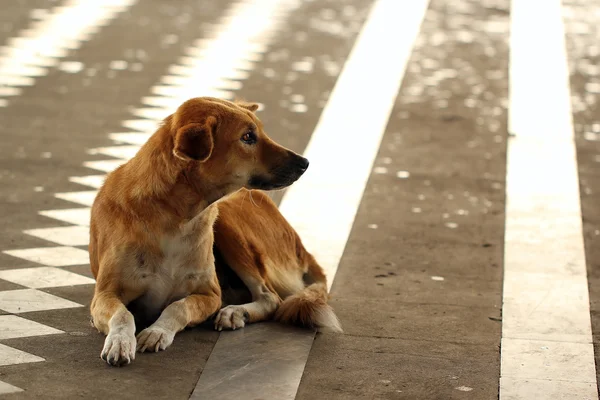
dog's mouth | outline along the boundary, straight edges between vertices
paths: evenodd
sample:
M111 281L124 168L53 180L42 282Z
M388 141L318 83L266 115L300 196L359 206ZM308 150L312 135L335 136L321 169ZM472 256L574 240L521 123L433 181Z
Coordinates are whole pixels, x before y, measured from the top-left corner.
M284 188L291 185L302 176L308 167L308 160L296 155L299 160L282 168L277 168L273 170L267 175L255 175L250 178L248 182L249 188L264 190L275 190Z
M279 177L274 179L263 176L258 175L250 178L248 184L252 189L269 190L275 190L284 188L291 185L293 183L298 179L300 175L294 178L290 177Z

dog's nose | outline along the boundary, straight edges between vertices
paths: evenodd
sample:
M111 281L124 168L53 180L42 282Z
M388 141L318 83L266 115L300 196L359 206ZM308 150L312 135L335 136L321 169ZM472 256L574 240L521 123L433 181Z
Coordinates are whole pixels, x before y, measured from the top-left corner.
M288 155L287 166L293 170L303 173L307 170L309 164L309 160L289 150Z
M298 164L301 169L305 170L308 168L309 164L309 160L303 157L299 157L299 159Z

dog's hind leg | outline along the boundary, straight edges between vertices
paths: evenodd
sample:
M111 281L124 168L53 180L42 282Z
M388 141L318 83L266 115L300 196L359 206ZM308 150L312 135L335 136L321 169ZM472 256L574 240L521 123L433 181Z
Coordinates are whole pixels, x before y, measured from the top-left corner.
M215 329L220 331L224 329L236 329L244 327L248 323L252 323L269 319L273 314L281 302L279 295L273 290L268 285L260 274L258 266L253 263L240 264L239 261L245 258L239 258L236 260L230 260L228 264L234 271L251 293L252 297L252 302L240 305L229 305L220 310L215 320Z

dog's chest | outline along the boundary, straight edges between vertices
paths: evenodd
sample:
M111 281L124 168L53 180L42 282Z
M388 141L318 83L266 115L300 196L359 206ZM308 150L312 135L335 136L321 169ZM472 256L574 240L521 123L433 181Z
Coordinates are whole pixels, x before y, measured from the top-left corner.
M210 281L211 274L214 274L214 258L212 252L212 241L197 235L183 233L178 235L166 235L160 238L160 256L150 256L143 260L139 269L139 278L142 282L145 290L141 300L146 308L157 311L165 307L170 303L191 294L205 283Z
M172 280L179 281L186 278L187 275L197 269L190 265L200 262L199 258L198 250L192 238L188 236L178 235L173 236L165 236L161 238L160 245L162 256L158 262L157 273Z
M218 211L215 207L210 206L195 218L182 225L176 230L162 233L152 238L152 246L145 249L139 249L136 272L131 278L135 286L140 289L140 296L135 300L136 308L146 320L155 318L171 303L194 293L201 293L213 280L215 273L213 249L213 227Z

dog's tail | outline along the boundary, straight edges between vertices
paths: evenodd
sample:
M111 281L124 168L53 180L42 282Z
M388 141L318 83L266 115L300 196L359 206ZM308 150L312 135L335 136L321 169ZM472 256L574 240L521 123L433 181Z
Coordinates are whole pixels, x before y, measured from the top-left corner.
M309 284L302 290L284 299L275 313L275 320L314 329L323 332L342 332L341 325L331 306L327 303L329 296L327 288L326 277L322 269L311 256L308 271L305 277Z

